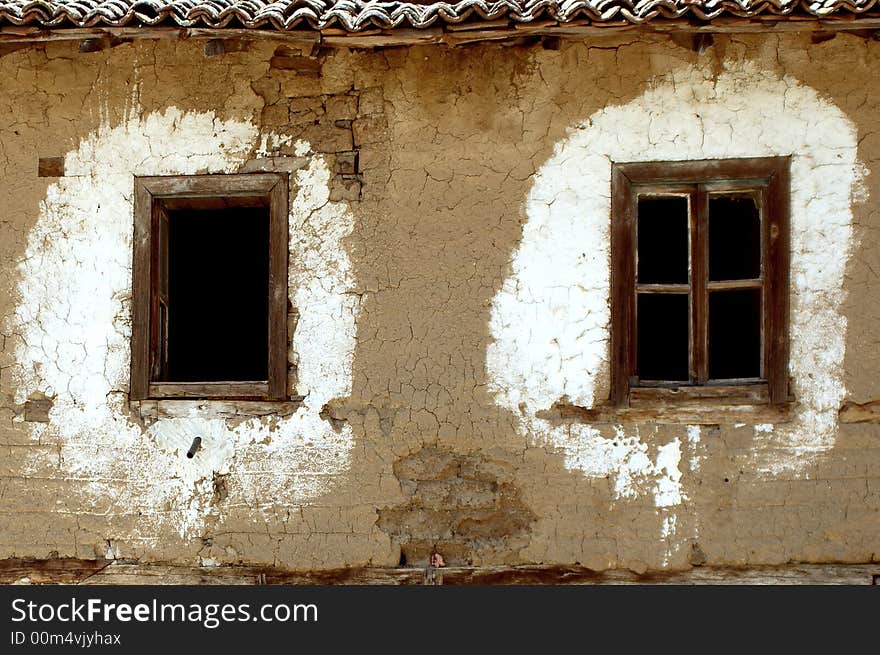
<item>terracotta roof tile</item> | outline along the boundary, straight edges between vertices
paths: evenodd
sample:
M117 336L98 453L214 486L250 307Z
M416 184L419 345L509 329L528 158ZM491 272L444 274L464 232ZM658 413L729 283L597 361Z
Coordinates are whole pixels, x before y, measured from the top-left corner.
M164 24L185 27L224 27L233 24L253 28L273 28L281 30L336 27L355 32L370 27L388 28L407 27L424 28L436 24L457 23L470 19L491 20L505 18L516 23L526 23L541 19L551 19L564 23L583 18L596 22L622 21L640 23L656 18L690 17L710 20L722 15L746 17L762 14L788 15L793 13L817 17L833 14L861 14L875 7L878 0L498 0L461 0L450 2L385 2L368 0L0 0L0 23L54 27L127 26Z

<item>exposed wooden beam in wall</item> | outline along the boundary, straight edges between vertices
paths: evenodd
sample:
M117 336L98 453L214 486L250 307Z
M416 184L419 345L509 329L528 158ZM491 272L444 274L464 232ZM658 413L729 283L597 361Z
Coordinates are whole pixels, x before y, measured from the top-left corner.
M880 564L797 564L744 568L697 566L685 571L651 572L640 574L627 570L594 571L580 566L526 565L517 566L455 567L359 568L313 571L297 571L271 567L243 566L195 567L181 565L134 563L105 560L52 559L47 560L0 559L0 583L119 585L171 584L180 585L230 584L245 585L349 584L354 585L577 584L583 585L628 584L792 584L875 585L880 575Z
M839 419L841 423L880 423L880 400L874 400L862 404L851 402L844 403L839 412Z

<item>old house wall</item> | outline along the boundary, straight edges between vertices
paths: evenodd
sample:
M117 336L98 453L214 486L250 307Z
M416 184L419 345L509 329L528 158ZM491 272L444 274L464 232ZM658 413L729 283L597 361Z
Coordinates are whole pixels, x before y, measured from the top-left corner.
M873 322L880 300L870 289L879 265L876 163L880 90L871 84L879 43L846 34L814 45L806 35L717 36L703 55L655 36L563 42L558 50L508 45L322 51L316 59L269 42L210 58L199 41L136 42L85 54L72 44L45 44L0 56L0 159L2 356L0 370L0 557L102 557L209 564L248 562L303 568L424 563L435 549L452 564L577 563L594 568L679 569L698 564L871 561L880 543L880 459L876 425L841 423L840 405L880 398ZM609 380L609 181L611 161L792 155L792 382L797 405L786 423L566 422L546 412L560 398L589 409L607 399ZM265 408L196 401L129 404L132 176L261 170L290 171L290 394L305 399L267 415ZM38 158L63 158L63 176L38 176ZM195 434L205 439L192 461L183 454Z

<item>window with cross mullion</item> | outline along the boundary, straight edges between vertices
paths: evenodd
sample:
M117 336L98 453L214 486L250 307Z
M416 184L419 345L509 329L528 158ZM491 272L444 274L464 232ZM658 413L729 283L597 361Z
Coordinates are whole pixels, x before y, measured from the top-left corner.
M760 385L769 400L781 402L787 397L788 161L785 157L754 160L724 160L615 165L612 229L612 334L613 348L612 395L618 404L626 404L631 389L657 387L716 387L715 391L698 392L722 397L725 388Z

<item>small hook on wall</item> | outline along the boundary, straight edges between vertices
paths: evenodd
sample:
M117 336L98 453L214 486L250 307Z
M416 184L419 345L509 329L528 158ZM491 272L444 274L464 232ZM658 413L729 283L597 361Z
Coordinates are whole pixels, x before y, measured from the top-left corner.
M201 437L195 437L189 449L186 454L187 458L192 459L197 451L199 450L202 441Z

